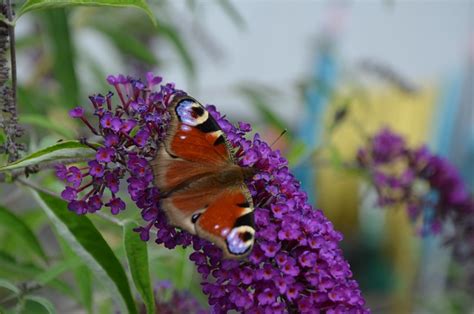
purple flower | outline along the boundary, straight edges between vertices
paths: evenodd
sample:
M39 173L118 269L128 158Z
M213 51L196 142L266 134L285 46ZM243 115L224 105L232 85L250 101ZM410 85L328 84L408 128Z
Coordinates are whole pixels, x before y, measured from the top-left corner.
M66 176L66 181L70 183L71 183L74 188L78 188L81 184L82 182L83 176L79 168L73 166L69 168L67 173Z
M68 209L77 213L78 214L84 214L88 212L88 206L86 202L82 200L81 201L71 200L68 205Z
M150 135L149 131L145 129L141 129L143 130L138 131L134 138L136 144L141 147L145 146L147 143L148 138L149 140Z
M107 134L105 137L104 144L108 147L113 147L117 146L120 141L120 137L118 135L114 134Z
M122 132L128 133L136 126L137 122L133 119L128 119L121 124L121 128L120 128Z
M104 166L101 164L96 160L93 160L88 162L89 168L89 174L94 177L102 177L104 174Z
M61 197L66 200L68 201L72 201L76 199L77 197L77 190L68 186L61 194Z
M115 215L119 213L121 211L125 209L125 203L119 198L112 198L109 202L104 205L111 208L111 213Z
M404 139L400 136L392 132L388 128L384 128L378 133L374 137L372 141L372 154L373 158L376 163L380 162L382 163L395 158L403 154L405 144Z
M288 163L278 151L273 151L256 133L251 141L245 137L251 129L249 124L241 123L236 127L219 114L213 106L206 107L225 133L240 166L253 166L259 171L253 179L246 182L255 203L256 242L248 258L240 261L222 259L222 250L209 242L169 225L165 215L160 208L160 193L154 185L150 162L154 160L158 145L166 138L169 119L167 108L169 97L176 92L173 84L158 85L162 79L147 72L145 85L142 81L122 76L110 76L106 79L115 89L121 105L113 107L111 94L103 102L90 97L97 121L93 123L83 119L87 127L95 134L103 138L105 146L98 147L95 158L82 171L72 166L68 169L57 167L58 177L66 180L69 186L77 191L79 201L69 201L69 208L79 214L97 211L105 204L114 215L125 209L125 202L116 195L125 176L129 195L141 212L145 224L135 229L144 241L148 240L152 229L156 235L155 242L171 249L177 246L192 246L194 252L190 256L202 278L202 288L214 313L224 313L231 310L252 313L286 313L297 309L308 312L318 308L324 311L343 309L347 312L366 313L365 302L338 245L342 237L333 227L320 210L314 210L307 202L307 195L299 189L299 183L289 171ZM132 129L139 132L133 134Z
M171 283L167 281L161 281L154 286L155 303L156 313L164 313L168 314L177 313L202 314L206 314L210 311L205 310L193 296L186 292L179 291L173 287ZM139 308L140 308L140 313L147 313L146 309L145 304L141 304Z
M88 199L87 203L89 210L89 212L94 212L100 210L103 205L103 203L101 197L98 195L94 195Z
M111 113L108 113L104 114L100 121L101 126L105 129L108 129L112 127L112 121L113 117Z
M146 78L148 85L149 88L151 88L155 86L156 85L160 84L162 81L162 77L158 76L153 76L155 75L151 72L147 72L146 74Z
M101 148L99 148L96 154L96 160L99 162L111 162L115 156L115 151L113 148L103 147Z
M68 174L68 170L65 165L61 164L57 164L59 165L55 165L55 169L57 177L61 180L65 181L67 178Z
M73 118L82 118L84 114L84 111L82 107L77 107L69 111L69 115Z

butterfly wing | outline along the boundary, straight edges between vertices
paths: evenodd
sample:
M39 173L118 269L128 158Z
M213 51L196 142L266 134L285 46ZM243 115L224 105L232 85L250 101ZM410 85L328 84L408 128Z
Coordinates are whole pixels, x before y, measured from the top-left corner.
M223 249L224 256L228 258L237 257L242 257L248 254L253 246L255 234L253 215L253 204L247 187L243 185L223 190L215 197L214 202L210 203L204 212L198 217L195 225L198 236L208 240L216 244Z
M163 195L182 187L187 182L196 180L211 173L219 172L226 167L234 165L233 156L222 131L215 120L201 104L189 96L185 95L176 95L171 101L169 108L171 119L167 137L159 149L157 157L152 163L155 175L155 183Z
M254 237L255 233L253 217L253 204L248 189L245 185L228 187L223 189L217 186L203 189L196 183L186 189L176 192L171 196L162 200L162 206L167 212L171 223L191 232L218 245L223 251L226 258L237 258L247 255L250 251L254 243Z

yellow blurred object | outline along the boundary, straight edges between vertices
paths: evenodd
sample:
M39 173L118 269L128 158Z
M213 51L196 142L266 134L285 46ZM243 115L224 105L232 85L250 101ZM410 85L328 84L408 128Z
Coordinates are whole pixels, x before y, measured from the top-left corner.
M351 103L345 120L338 126L327 140L335 147L343 161L354 161L358 147L364 145L364 137L373 134L385 126L403 135L410 145L417 145L427 141L431 130L432 115L435 110L436 89L432 88L422 88L415 94L404 94L394 89L388 89L369 91L365 97L364 102L355 100ZM379 235L384 241L384 250L393 264L396 281L394 294L389 301L394 313L410 313L412 304L411 298L418 256L416 248L418 242L414 236L413 228L410 223L404 209L385 210L385 225L382 229L385 233ZM318 207L323 208L326 215L345 236L349 238L359 231L359 226L360 183L359 178L349 175L345 172L328 167L322 167L317 170L316 184L318 191ZM332 119L336 106L330 106L326 118ZM341 99L334 99L335 103L341 103Z

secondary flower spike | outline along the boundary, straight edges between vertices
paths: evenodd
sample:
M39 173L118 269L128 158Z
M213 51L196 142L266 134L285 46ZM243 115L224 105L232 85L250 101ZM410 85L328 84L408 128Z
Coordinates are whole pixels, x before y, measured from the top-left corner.
M366 146L359 149L357 158L360 167L370 173L372 183L378 195L378 202L380 206L404 205L409 216L414 222L421 222L420 235L426 235L439 233L444 225L448 225L452 223L455 228L444 233L446 243L452 246L454 257L461 263L474 260L474 197L469 194L467 185L463 181L459 171L446 159L433 153L425 146L414 148L409 147L402 136L386 128L371 137ZM472 279L474 279L474 272L470 271Z
M256 133L251 141L245 135L252 130L249 124L241 123L236 127L218 113L213 105L206 107L226 136L239 166L256 168L256 174L246 182L255 206L255 244L249 256L241 261L224 259L221 249L207 241L170 225L160 207L160 192L154 185L154 179L150 162L156 158L156 153L167 134L170 118L167 108L171 96L178 92L172 84L160 85L161 79L148 72L144 81L121 76L108 76L108 82L114 87L119 99L119 105L113 105L112 94L90 96L96 122L87 120L81 110L76 108L71 112L71 116L82 120L93 134L103 137L105 145L97 150L96 157L83 168L58 166L57 175L68 183L62 197L69 202L69 209L80 214L94 212L106 206L114 215L125 209L125 204L119 195L120 181L126 181L128 193L140 210L145 223L136 230L144 241L149 240L152 228L156 237L155 242L171 249L177 246L192 246L194 251L190 256L202 278L203 292L207 295L213 312L224 313L233 310L249 313L368 313L357 283L353 278L348 264L344 259L338 242L343 238L333 227L320 210L315 210L307 202L307 197L289 170L287 162L278 151L273 151Z

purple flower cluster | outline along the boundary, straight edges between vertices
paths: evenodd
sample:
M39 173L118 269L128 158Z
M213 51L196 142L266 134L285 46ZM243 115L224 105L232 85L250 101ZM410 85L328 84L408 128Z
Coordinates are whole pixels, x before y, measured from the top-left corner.
M163 80L148 73L146 77L146 83L122 76L109 76L107 80L115 89L121 102L117 107L112 105L112 91L105 96L100 94L89 97L94 110L94 115L97 121L95 127L85 116L85 111L81 106L70 111L70 117L82 120L94 135L99 136L103 139L103 146L97 147L90 145L96 152L95 159L91 160L84 167L57 165L56 172L58 177L67 182L67 186L61 194L62 198L69 202L68 208L79 214L92 213L100 209L105 205L114 215L125 209L125 203L118 195L121 180L127 175L128 189L133 200L138 201L143 194L158 194L152 188L147 188L152 183L153 175L147 161L154 156L157 143L162 140L166 130L168 116L164 102L174 91L174 86L170 84L162 86L159 91L153 91L154 87ZM141 205L149 209L148 205Z
M407 146L402 136L394 133L388 129L383 129L370 139L367 146L359 149L357 159L360 166L369 173L374 186L378 193L378 202L380 206L404 205L412 221L423 221L421 234L439 233L444 222L450 221L455 223L456 229L455 234L449 237L459 255L474 257L474 201L456 168L445 159L432 153L424 146L414 149Z
M209 295L209 302L217 312L225 312L232 309L248 313L286 313L290 312L311 313L363 313L367 311L357 283L350 279L352 275L348 264L343 258L338 243L342 238L341 234L335 231L332 224L326 219L321 211L313 209L307 202L307 195L300 190L299 183L290 172L286 161L278 151L274 151L256 134L252 141L245 138L245 134L251 130L250 125L242 123L236 128L218 113L212 105L207 108L226 134L229 141L237 150L236 156L241 166L252 166L260 170L248 184L255 204L256 243L247 261L221 260L221 251L201 240L194 240L194 249L201 249L191 254L191 259L198 265L198 270L207 282L203 283L204 292Z
M199 303L193 296L186 292L181 292L175 289L171 283L167 281L161 281L156 285L155 290L155 313L164 314L179 314L183 313L196 314L206 314L210 312L203 308ZM145 305L141 305L140 313L147 313Z
M83 168L58 166L58 176L69 183L62 195L69 203L69 208L81 214L101 209L103 202L115 214L124 209L124 203L117 195L120 181L126 179L130 196L139 208L146 223L137 229L142 239L148 241L152 227L156 233L155 242L169 248L192 245L194 250L190 256L202 278L203 292L208 295L213 312L222 313L232 310L248 313L367 313L364 300L338 245L342 237L333 227L320 210L314 210L307 202L307 195L300 190L299 183L290 172L286 161L278 151L274 151L256 134L251 141L244 136L252 130L249 124L240 122L237 128L220 115L213 106L206 107L223 130L234 149L236 158L241 166L252 166L259 171L248 183L255 205L256 244L248 258L240 261L223 259L221 250L211 243L169 225L164 214L159 207L160 195L153 183L153 177L149 163L153 158L157 146L164 138L169 118L166 113L167 99L174 90L172 85L161 86L158 92L153 92L153 86L159 83L159 79L148 73L146 83L121 76L107 79L114 86L120 99L120 104L112 109L111 95L90 97L99 123L96 129L85 117L82 109L72 110L71 116L81 119L94 134L104 137L104 145L97 150L96 158Z

